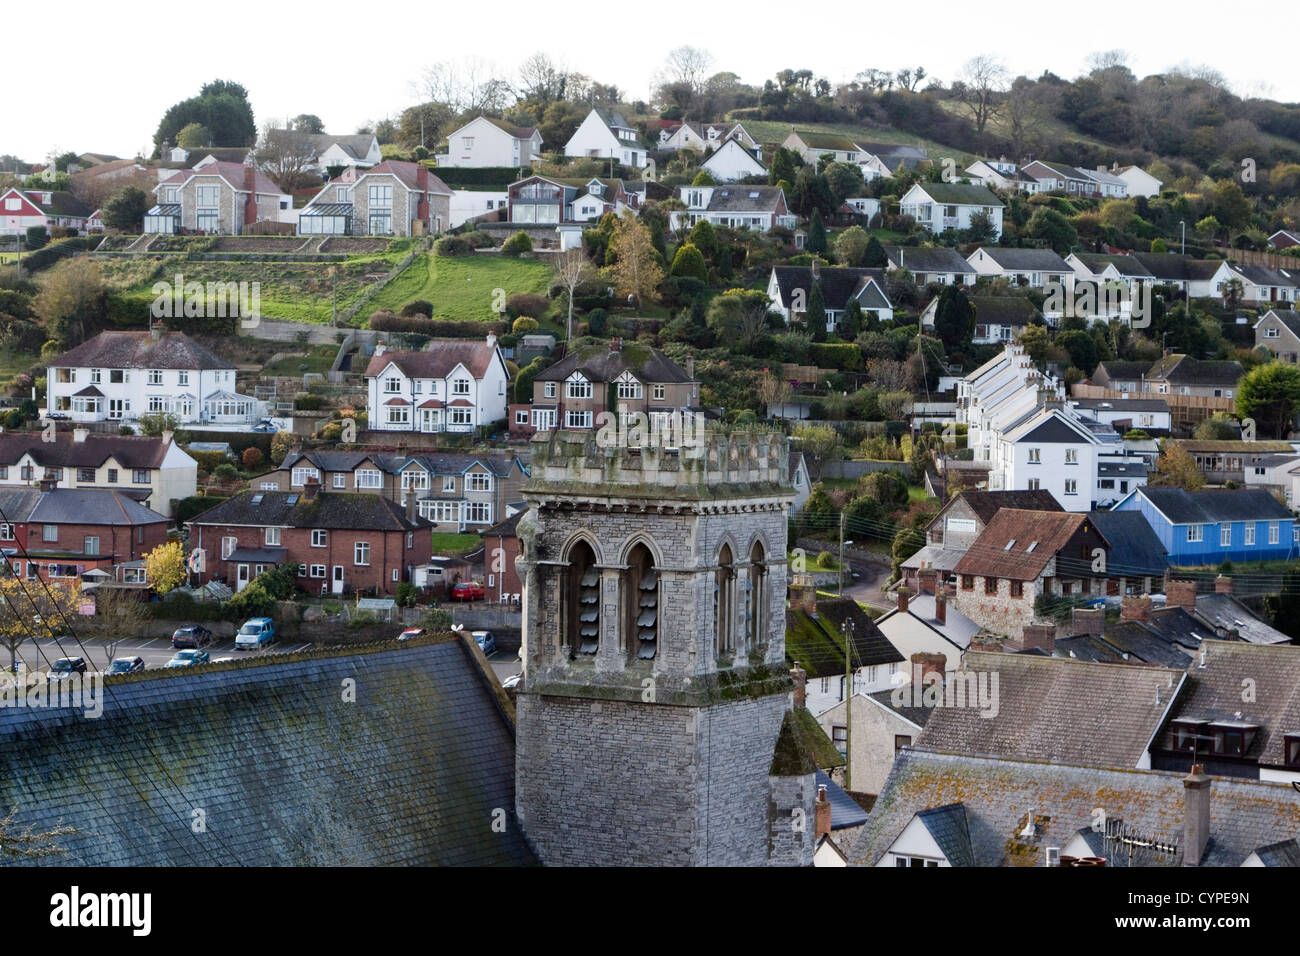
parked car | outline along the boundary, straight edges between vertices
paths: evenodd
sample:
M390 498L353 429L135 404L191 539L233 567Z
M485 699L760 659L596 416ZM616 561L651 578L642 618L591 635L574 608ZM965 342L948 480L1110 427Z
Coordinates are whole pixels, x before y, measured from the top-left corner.
M522 676L521 674L517 674L506 677L502 684L503 688L508 689L517 688L521 682Z
M480 600L485 598L486 590L482 582L461 582L454 586L451 593L451 600L463 601Z
M200 625L188 625L177 629L172 635L171 642L174 649L185 648L197 648L210 643L215 638L211 631Z
M235 650L254 650L259 649L265 644L275 643L276 637L273 621L269 618L261 617L248 620L241 627L235 638Z
M210 654L200 649L185 649L177 652L165 666L167 668L186 667L210 662Z
M117 658L113 660L106 672L109 675L113 675L129 673L145 669L145 662L139 656L131 658Z
M397 640L401 641L405 641L420 637L426 633L424 628L409 628L405 630L398 636Z
M211 660L211 663L225 663L232 662L237 659L235 657L225 657L217 658Z
M84 674L87 670L87 665L82 657L65 657L55 661L51 668L49 675L51 681L60 681L70 679L75 674Z
M471 632L483 653L487 655L495 653L496 649L495 639L491 632L482 630L477 630Z

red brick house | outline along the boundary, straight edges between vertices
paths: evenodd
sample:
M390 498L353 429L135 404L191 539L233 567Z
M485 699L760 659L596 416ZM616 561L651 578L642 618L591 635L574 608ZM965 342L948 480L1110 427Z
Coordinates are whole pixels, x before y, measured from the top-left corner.
M169 519L145 507L124 492L112 490L56 489L52 480L44 480L38 488L0 489L0 551L15 573L28 580L78 580L88 571L99 569L112 574L115 566L138 559L166 541Z
M310 481L301 492L285 491L248 492L233 497L192 519L190 545L204 551L204 570L198 574L199 584L218 578L239 592L258 574L274 566L291 565L297 568L297 585L308 592L340 594L363 591L394 593L400 583L409 581L412 567L428 562L431 554L431 524L414 515L414 498L409 498L410 514L389 498L378 495L319 491L319 482Z
M522 594L522 586L514 563L520 552L520 542L517 535L517 525L527 510L521 510L481 533L484 543L484 578L487 600L510 601L515 597Z

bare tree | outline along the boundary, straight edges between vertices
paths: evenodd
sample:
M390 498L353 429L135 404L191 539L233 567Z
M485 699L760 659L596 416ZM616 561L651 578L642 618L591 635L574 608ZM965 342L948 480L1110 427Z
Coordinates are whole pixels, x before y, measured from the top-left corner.
M494 65L477 57L468 57L458 61L441 61L425 69L417 89L426 100L449 105L456 112L499 112L508 104L510 84L502 78Z
M911 92L916 92L922 82L928 74L924 67L918 65L915 69L905 68L898 71L895 75L896 81L901 89Z
M569 71L554 61L545 52L537 52L523 61L520 65L514 91L519 98L543 108L553 102L565 100L570 76Z
M784 405L792 395L792 388L789 382L783 379L778 375L767 372L759 378L756 389L756 393L759 399L763 404L766 414L770 417L774 407Z
M688 108L699 99L704 89L714 58L708 51L687 45L683 45L670 51L658 76L658 85L661 98L670 99L678 106Z
M1005 101L1005 112L1008 136L1012 143L1013 157L1018 161L1024 156L1036 154L1042 145L1043 132L1050 114L1037 83L1024 77L1018 77L1012 84Z
M566 341L572 341L574 298L578 288L597 274L595 268L581 249L570 249L555 258L554 265L557 283L564 289L568 302L568 314L566 326Z
M1101 51L1095 51L1088 56L1086 61L1090 74L1115 68L1123 68L1127 69L1131 54L1121 48Z
M316 149L310 135L291 129L278 129L269 125L264 128L261 140L254 153L255 162L284 192L292 192L309 184L314 177L310 170L316 159Z
M68 851L58 843L60 839L80 832L74 826L58 823L49 831L35 831L33 826L19 827L13 822L18 808L12 808L6 816L0 820L0 857L41 858L64 854Z
M964 64L957 80L952 87L953 94L967 107L975 124L977 136L982 137L989 120L999 112L1002 104L1001 95L1006 88L1009 75L1007 68L996 58L986 53L972 58Z

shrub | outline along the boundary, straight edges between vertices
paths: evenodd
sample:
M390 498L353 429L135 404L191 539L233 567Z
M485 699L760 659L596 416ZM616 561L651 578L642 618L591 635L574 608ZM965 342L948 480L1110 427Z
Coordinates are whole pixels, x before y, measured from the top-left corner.
M4 424L7 429L12 430L20 428L24 421L24 417L18 409L12 409L6 413L4 420Z
M204 474L212 474L214 470L226 461L225 454L219 451L209 451L187 450L188 454L197 462L200 472Z
M591 334L596 335L602 335L606 328L608 321L608 314L605 309L597 308L588 313L586 317L586 323Z
M243 468L247 471L255 471L263 462L264 456L261 450L256 447L249 447L243 452L242 459Z
M26 248L34 250L44 247L49 242L49 236L45 227L33 225L27 228L26 233Z
M834 565L834 557L830 551L823 551L818 554L817 561L820 566L827 567Z
M516 336L523 335L533 331L539 327L538 321L534 318L522 315L515 320L511 327L512 333ZM503 336L501 344L505 344Z
M545 313L549 305L549 301L545 296L533 294L518 293L507 298L507 312L514 316L523 316L536 319Z
M417 316L431 317L433 313L433 308L432 304L425 300L417 300L406 303L401 309L399 314L404 317Z
M517 256L532 251L532 245L531 240L525 231L520 230L508 238L503 244L500 251L505 255L512 256Z
M415 605L418 589L412 584L408 582L401 582L396 590L395 597L396 602L399 606L410 607Z
M437 256L444 257L453 257L467 255L473 253L473 246L463 238L452 236L445 236L437 241L434 246L434 251Z
M708 276L708 269L704 257L698 248L688 242L679 247L674 257L669 274L675 277L693 278L703 282L707 282Z
M324 405L324 400L321 395L299 395L295 400L295 409L302 411L319 411Z
M213 471L214 476L223 481L230 481L239 478L238 472L233 464L226 462L216 467Z
M480 230L476 230L465 233L461 238L475 249L486 248L493 248L496 244L495 240L490 233Z

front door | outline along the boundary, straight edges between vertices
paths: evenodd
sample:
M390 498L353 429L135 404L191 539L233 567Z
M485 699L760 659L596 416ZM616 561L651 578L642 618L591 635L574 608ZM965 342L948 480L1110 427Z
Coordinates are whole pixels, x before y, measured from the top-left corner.
M237 567L237 574L236 593L241 592L246 587L250 579L248 564L239 564Z
M337 594L342 594L344 585L344 566L333 566L332 581L332 593Z
M440 413L438 409L421 409L421 431L426 432L436 432L438 429Z

